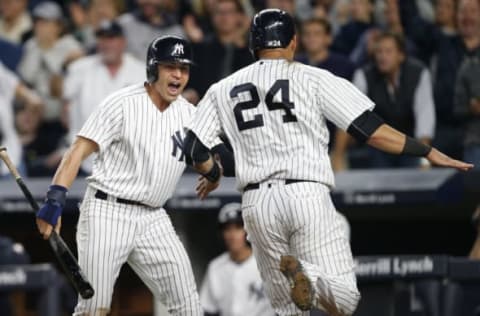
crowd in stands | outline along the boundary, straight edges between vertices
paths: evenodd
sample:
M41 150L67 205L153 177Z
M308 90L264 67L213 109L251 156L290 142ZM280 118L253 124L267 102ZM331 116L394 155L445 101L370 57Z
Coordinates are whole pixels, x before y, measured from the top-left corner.
M168 34L186 37L194 44L195 65L191 69L191 79L183 95L195 105L211 84L255 61L248 48L248 30L252 15L264 8L279 8L293 14L297 24L299 47L297 61L327 70L352 82L376 103L375 111L394 127L411 136L433 145L450 155L480 165L480 0L159 0L73 0L67 1L35 0L0 0L0 144L7 146L11 156L24 175L30 177L51 176L59 163L63 153L89 115L110 92L145 79L145 56L147 46L155 37ZM357 143L347 134L331 126L331 156L334 169L365 168L427 167L422 160L384 154ZM92 162L87 160L82 167L84 174L91 172Z

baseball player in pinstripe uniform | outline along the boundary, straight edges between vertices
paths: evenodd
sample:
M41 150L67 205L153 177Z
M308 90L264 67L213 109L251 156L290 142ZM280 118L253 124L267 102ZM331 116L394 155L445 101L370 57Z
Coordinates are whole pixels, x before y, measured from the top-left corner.
M64 158L55 175L47 195L46 203L37 215L37 224L45 239L49 237L53 226L59 229L62 209L65 203L67 190L75 179L82 161L93 152L97 152L91 176L87 178L88 186L80 210L77 234L79 263L97 292L93 298L85 300L80 297L74 315L105 315L109 312L113 288L122 265L127 262L154 294L155 298L164 303L172 315L203 316L195 281L187 254L162 206L172 194L180 177L186 166L183 151L184 127L191 121L195 107L179 96L189 79L189 66L192 62L191 46L184 39L168 36L158 38L150 44L147 54L147 81L120 90L112 94L102 102L88 119Z
M252 250L246 239L246 233L244 229L240 203L233 202L223 206L218 215L218 222L227 251L215 258L210 262L200 290L200 300L205 312L205 316L274 316L275 314L264 292L263 285Z
M467 170L473 165L451 159L438 151L402 134L386 124L372 112L374 104L350 83L326 71L293 61L297 41L293 20L287 13L274 9L261 11L253 18L250 34L250 47L257 61L213 85L201 101L184 144L187 155L191 156L195 169L205 177L198 194L203 197L218 186L222 171L219 165L210 155L208 151L220 133L225 133L233 147L238 188L242 193L242 212L245 225L267 294L278 315L305 315L314 305L332 315L352 315L360 298L353 269L353 261L348 239L329 195L334 179L327 151L328 135L326 123L328 119L360 140L386 152L426 157L432 164Z

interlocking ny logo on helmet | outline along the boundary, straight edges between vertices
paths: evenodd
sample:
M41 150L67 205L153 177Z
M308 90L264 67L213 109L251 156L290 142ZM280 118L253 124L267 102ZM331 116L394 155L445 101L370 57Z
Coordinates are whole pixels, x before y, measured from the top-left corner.
M173 56L183 55L184 53L184 48L183 44L179 43L177 43L176 45L175 43L172 53Z

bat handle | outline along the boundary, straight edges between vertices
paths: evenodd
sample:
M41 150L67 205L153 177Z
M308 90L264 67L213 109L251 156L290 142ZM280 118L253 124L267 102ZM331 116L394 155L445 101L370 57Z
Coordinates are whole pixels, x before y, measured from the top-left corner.
M11 160L7 153L7 149L4 147L0 147L0 157L5 163L10 172L14 177L16 179L20 178L20 175L17 169Z

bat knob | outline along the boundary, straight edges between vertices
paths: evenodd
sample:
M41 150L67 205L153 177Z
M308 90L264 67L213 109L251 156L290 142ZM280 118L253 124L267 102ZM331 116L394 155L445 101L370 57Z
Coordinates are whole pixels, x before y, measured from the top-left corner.
M81 297L84 299L90 299L92 296L93 298L94 292L93 288L87 288L83 290L80 293Z
M5 148L7 147L1 146L0 146L0 152L8 150Z

